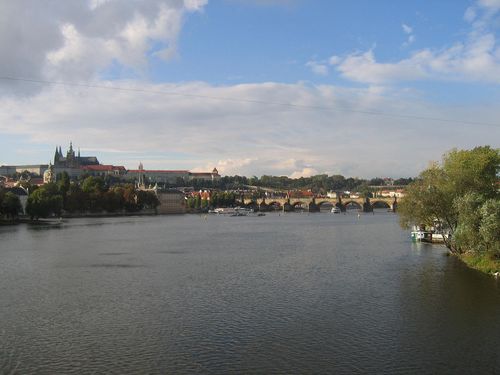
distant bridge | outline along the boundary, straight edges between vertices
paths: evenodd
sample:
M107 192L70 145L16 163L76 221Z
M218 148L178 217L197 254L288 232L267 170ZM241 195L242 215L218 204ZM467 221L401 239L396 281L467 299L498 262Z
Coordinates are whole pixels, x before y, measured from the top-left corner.
M371 212L376 208L385 208L396 213L397 205L397 198L393 197L379 197L375 198L289 198L272 198L252 200L251 198L244 198L243 203L248 206L252 206L261 211L268 211L277 210L287 212L291 212L297 210L304 210L310 212L316 212L337 207L343 212L350 208L354 208L364 212Z

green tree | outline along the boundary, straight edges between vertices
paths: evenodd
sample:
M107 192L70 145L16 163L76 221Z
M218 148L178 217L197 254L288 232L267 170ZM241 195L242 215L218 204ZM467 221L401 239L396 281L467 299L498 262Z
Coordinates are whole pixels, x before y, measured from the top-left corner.
M13 219L17 217L22 210L22 206L19 197L11 192L6 192L2 197L0 201L0 214L4 215L8 218Z
M100 177L88 176L90 177L85 178L81 186L84 193L101 193L105 191L105 185L104 180Z
M487 145L469 150L454 150L444 155L442 165L434 164L421 173L419 177L407 187L406 196L399 202L398 209L402 226L407 227L413 224L432 226L436 224L443 225L451 234L450 238L445 239L446 246L454 253L462 253L466 251L474 251L479 252L495 243L495 235L489 235L490 231L496 228L494 221L499 198L498 185L498 174L500 170L500 154L498 149L493 149ZM488 234L488 245L476 234L482 231Z
M196 209L199 209L201 206L201 199L200 195L196 195L194 198L194 203L193 207Z
M365 183L360 184L357 190L358 190L363 198L372 198L373 196L372 190L368 184L369 183L363 182Z
M68 192L70 188L70 178L67 172L66 173L65 171L57 175L56 181L57 179L57 186L60 194L61 194L63 201L63 207L66 209L67 198Z
M75 183L71 184L67 193L66 202L64 209L70 212L84 212L87 208L88 194L84 193L79 185Z
M485 251L494 255L497 259L500 258L500 199L489 199L481 206L481 223L479 231Z
M30 215L31 219L45 218L53 214L57 215L61 215L62 205L62 199L61 195L57 194L57 188L56 188L50 184L47 184L37 189L29 196L27 201L26 212ZM56 190L54 193L54 187Z
M155 193L151 191L143 191L139 190L141 191L137 191L137 202L136 202L139 208L139 209L146 208L153 209L157 207L160 203Z

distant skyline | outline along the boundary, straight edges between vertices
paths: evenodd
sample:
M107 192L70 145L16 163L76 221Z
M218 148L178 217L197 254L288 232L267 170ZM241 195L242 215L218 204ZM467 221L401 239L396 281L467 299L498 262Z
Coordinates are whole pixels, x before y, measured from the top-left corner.
M212 170L215 166L221 174L307 176L322 173L364 177L408 177L417 175L432 160L440 160L442 154L452 148L470 148L481 145L500 147L500 0L408 1L202 0L153 0L143 1L85 0L41 2L36 0L7 0L0 2L0 49L9 52L0 54L0 164L49 163L57 146L67 147L70 141L85 155L95 155L104 164L115 164L134 169L141 161L146 169Z

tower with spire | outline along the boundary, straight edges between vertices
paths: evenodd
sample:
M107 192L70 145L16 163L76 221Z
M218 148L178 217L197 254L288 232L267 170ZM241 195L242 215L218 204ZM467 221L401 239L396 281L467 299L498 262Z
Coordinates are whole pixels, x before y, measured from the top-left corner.
M69 168L78 169L84 166L91 165L99 165L99 162L95 156L85 157L81 157L80 148L76 154L71 141L65 157L63 155L61 146L56 147L56 150L54 156L54 161L53 165L57 168Z

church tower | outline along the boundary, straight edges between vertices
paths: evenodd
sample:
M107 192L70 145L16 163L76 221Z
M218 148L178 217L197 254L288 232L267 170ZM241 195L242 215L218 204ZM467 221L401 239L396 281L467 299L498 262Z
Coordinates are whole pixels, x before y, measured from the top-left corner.
M79 165L78 161L76 158L76 157L72 144L72 142L70 142L70 144L69 148L67 152L66 161L68 167L73 168L77 168Z
M59 161L60 157L58 148L57 146L55 151L54 158L54 165L57 165Z

